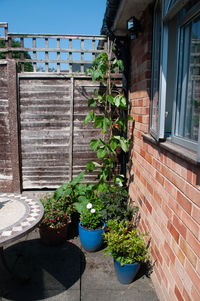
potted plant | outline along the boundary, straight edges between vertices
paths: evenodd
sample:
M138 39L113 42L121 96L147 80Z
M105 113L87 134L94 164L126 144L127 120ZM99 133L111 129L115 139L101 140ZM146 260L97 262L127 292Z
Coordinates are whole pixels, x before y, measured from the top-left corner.
M107 242L107 247L104 252L107 253L114 258L114 264L116 273L119 281L124 284L128 284L133 281L140 267L140 263L148 259L148 249L146 246L144 239L145 234L139 234L137 228L130 222L122 220L123 221L112 220L114 221L109 221L107 226L108 230L104 235L104 240L106 244Z
M42 203L44 207L44 215L42 220L39 226L40 237L41 237L42 242L48 245L56 245L62 243L66 240L67 237L68 227L71 221L71 214L73 211L73 204L69 201L71 200L62 200L64 199L55 200L54 196L49 194L47 194L41 199L40 200Z
M93 185L90 185L86 195L78 197L78 202L74 202L74 207L80 214L79 231L79 235L81 243L85 250L91 252L97 251L101 247L103 240L103 234L105 230L106 224L102 219L100 211L102 207L102 205L98 196L93 189Z
M137 213L139 208L136 206L130 207L128 203L128 196L127 187L121 187L114 185L110 185L107 190L104 191L99 194L100 199L102 203L102 209L101 211L102 219L107 222L110 220L114 220L116 219L120 221L121 220L131 220L133 216Z

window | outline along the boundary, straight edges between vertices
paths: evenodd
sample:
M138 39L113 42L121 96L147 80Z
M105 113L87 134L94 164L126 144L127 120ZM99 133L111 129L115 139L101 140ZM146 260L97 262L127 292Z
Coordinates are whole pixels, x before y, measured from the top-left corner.
M152 97L151 115L152 133L155 137L156 138L158 131L158 126L159 120L158 122L159 114L159 84L160 64L160 47L157 45L160 45L161 37L161 5L160 1L157 1L157 3L155 7L154 16L154 28L153 37L154 35L153 44L153 55L154 59L152 62Z
M178 87L178 98L176 118L176 124L175 135L196 142L198 141L199 116L200 112L200 14L195 18L194 18L189 22L180 27L180 47L179 64Z
M158 140L163 138L168 139L193 151L197 152L197 159L200 160L200 64L200 5L198 0L191 0L183 7L183 1L157 1L155 8L154 19L152 74L152 93L151 116L151 134Z

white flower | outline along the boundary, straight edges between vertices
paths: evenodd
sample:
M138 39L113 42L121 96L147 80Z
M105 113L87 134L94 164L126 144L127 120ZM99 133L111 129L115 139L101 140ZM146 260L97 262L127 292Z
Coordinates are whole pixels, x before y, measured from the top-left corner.
M96 210L95 209L91 209L91 213L95 213Z
M86 209L91 209L92 208L92 204L90 203L88 203L86 207L88 208Z

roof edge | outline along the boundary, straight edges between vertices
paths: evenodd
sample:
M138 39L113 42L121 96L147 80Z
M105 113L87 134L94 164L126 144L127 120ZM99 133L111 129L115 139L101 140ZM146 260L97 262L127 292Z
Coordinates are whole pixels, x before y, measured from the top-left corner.
M106 9L104 16L103 23L101 30L101 35L106 35L107 33L107 27L110 30L112 26L114 21L117 14L118 8L120 4L121 0L107 0Z

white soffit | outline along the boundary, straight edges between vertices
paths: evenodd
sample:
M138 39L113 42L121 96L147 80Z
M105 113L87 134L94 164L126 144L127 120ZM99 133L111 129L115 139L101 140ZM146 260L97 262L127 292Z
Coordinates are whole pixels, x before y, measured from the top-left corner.
M112 29L116 35L122 35L120 36L127 35L127 21L131 16L135 16L138 20L141 17L143 12L147 7L150 3L155 2L152 0L122 0L118 9L113 25Z

